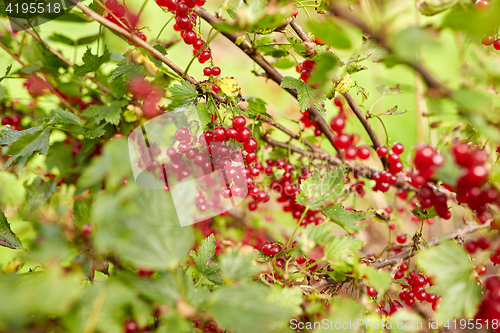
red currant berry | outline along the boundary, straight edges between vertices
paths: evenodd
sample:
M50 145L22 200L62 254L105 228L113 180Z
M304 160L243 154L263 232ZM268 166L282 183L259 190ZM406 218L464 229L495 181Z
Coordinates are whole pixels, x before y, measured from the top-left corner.
M299 12L298 13L298 9L295 8L293 11L292 15L295 17L297 16Z
M376 150L377 154L379 157L383 157L387 156L388 152L388 148L384 146L379 146Z
M357 150L357 157L361 159L361 160L365 160L369 158L371 154L370 148L367 146L359 146Z
M253 151L257 148L257 141L253 138L249 138L248 140L244 142L244 147L245 151L249 152L249 153Z
M267 243L264 243L261 249L261 252L266 255L271 255L271 248L273 247L273 243L269 242L265 242Z
M407 239L406 235L402 234L398 234L396 239L398 243L403 244L405 243Z
M276 267L280 268L284 266L285 264L285 260L281 258L280 258L276 260Z
M253 201L249 203L248 206L250 211L255 211L257 208L257 203L254 201Z
M392 164L394 164L398 162L400 162L400 158L399 155L392 153L388 155L388 162Z
M500 39L496 39L494 43L493 44L493 45L496 50L500 50Z
M373 287L367 286L366 289L366 291L369 297L374 297L377 293L377 292Z
M476 266L475 271L476 271L478 275L482 276L486 274L487 272L487 267L481 264L480 264Z
M330 123L330 126L334 132L340 133L345 127L345 120L344 118L340 116L333 117Z
M241 142L242 143L249 139L252 133L251 132L248 128L244 127L246 128L240 128L242 129L238 130L237 141Z
M473 241L467 241L464 245L465 250L470 254L474 254L476 252L477 248L476 243Z
M492 45L495 41L495 37L492 35L484 35L482 39L482 41L483 45L487 46Z
M82 228L82 235L85 237L89 237L92 233L92 225L89 223L85 224Z
M187 30L191 28L192 27L192 23L189 18L188 16L177 16L176 21L177 26L182 30Z
M235 116L233 120L233 126L235 129L240 130L246 125L246 120L243 116L239 115L237 116Z
M139 327L136 321L132 320L128 320L130 321L126 321L125 324L124 329L125 327L125 333L135 333L140 332Z
M309 269L311 271L313 271L317 269L317 264L314 263L316 263L317 262L313 259L311 259L309 260L307 265L310 266ZM316 264L314 265L312 264Z
M220 89L217 85L213 84L211 85L212 91L215 91L213 92L217 93L221 90Z
M274 244L270 250L270 254L273 256L275 256L282 251L282 247L278 244Z
M392 151L397 154L400 155L404 152L404 148L403 144L402 144L398 142L397 142L393 144Z
M306 258L304 256L300 256L296 258L296 262L300 265L305 263L306 262Z
M212 74L215 76L219 76L221 73L221 69L218 67L213 67L212 70Z
M245 158L245 160L247 164L251 164L252 162L256 160L257 156L255 152L254 150L254 152L248 153Z
M489 0L477 0L475 4L476 9L481 12L488 11L491 7L491 1Z

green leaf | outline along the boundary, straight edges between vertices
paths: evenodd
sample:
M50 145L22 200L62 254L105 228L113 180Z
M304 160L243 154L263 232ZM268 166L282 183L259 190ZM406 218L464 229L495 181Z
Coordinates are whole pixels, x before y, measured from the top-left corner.
M170 98L172 101L169 107L174 108L183 104L189 103L195 99L198 95L198 93L195 86L189 82L184 80L180 84L176 84L171 86L167 89L171 94Z
M123 59L118 63L116 68L110 73L109 81L114 81L119 77L123 75L124 82L126 82L135 77L140 76L146 76L148 71L142 66L137 65L132 62L127 60L128 59Z
M338 332L352 333L360 331L359 328L365 327L362 325L350 325L351 323L355 323L362 318L365 310L363 306L359 303L351 300L342 300L334 299L330 307L330 310L328 316L328 323L333 322L333 325L326 326L321 325L320 329L314 331L317 332L331 332L340 333ZM340 328L339 326L335 327L335 323L341 323ZM344 324L344 327L342 328L343 323L347 323L347 326Z
M420 203L417 202L414 207L411 211L413 215L420 219L424 220L432 218L437 216L438 215L436 211L433 207L426 209L422 208L420 204Z
M212 298L209 302L208 312L217 322L224 329L228 329L240 333L270 332L283 332L288 325L288 320L301 312L300 305L302 301L299 291L295 288L291 290L278 287L272 289L282 289L273 291L271 294L269 288L258 284L238 286L234 285L218 290L212 294Z
M210 123L212 118L212 114L210 113L206 103L198 103L196 106L197 113L201 128L205 127ZM194 119L188 119L188 122L190 122ZM195 114L194 113L194 112L189 113L189 115Z
M90 44L94 42L98 39L100 35L98 34L90 36L88 36L79 38L76 42L76 45L83 45Z
M39 177L36 177L32 184L25 186L27 197L28 203L27 212L31 213L35 212L39 208L55 193L57 181L56 180L45 182Z
M231 248L226 252L220 255L219 259L220 267L223 277L224 281L230 283L234 280L245 278L247 278L259 272L260 270L259 266L253 264L255 257L253 252L240 253L240 249L235 248Z
M327 44L337 49L347 49L351 48L351 43L349 39L345 33L331 20L327 20L322 22L318 21L310 21L307 26L315 36L319 37L322 40Z
M49 37L50 40L54 42L58 42L63 44L72 46L76 45L74 40L61 34L57 33L52 33Z
M21 242L19 239L12 231L5 215L3 211L1 209L0 211L0 245L6 247L13 249L20 249L23 247Z
M105 49L103 56L93 55L89 47L84 54L82 58L84 65L79 66L74 64L74 75L78 76L82 76L90 72L94 72L98 70L103 63L109 62L110 58L110 54L108 50L109 49Z
M450 240L441 240L438 246L424 249L419 251L417 258L417 262L418 266L423 268L426 274L434 278L433 292L443 297L435 317L440 321L452 320L463 315L468 318L474 317L481 299L481 289L478 285L471 271L471 264L468 256L462 247Z
M12 130L11 128L7 126L1 129L0 130L0 145L9 145L13 143L19 139L21 137L28 134L33 134L38 132L39 131L44 129L44 126L42 125L43 126L33 127L26 130L18 131Z
M245 114L247 116L251 118L256 116L258 114L264 115L272 119L273 117L268 113L267 112L266 106L266 102L259 98L249 98L248 100L247 98L248 105L248 109Z
M0 82L1 82L7 77L10 72L12 68L12 65L9 65L6 70L5 74L1 77L0 78Z
M418 1L416 5L419 10L423 15L430 16L440 13L452 7L460 1L458 0L425 0L421 1Z
M310 83L319 83L318 89L321 89L329 83L331 82L335 75L335 70L339 63L339 58L335 55L330 53L326 53L315 59L316 66L310 78Z
M163 55L166 55L167 54L167 50L166 49L163 45L159 44L155 44L157 45L152 46Z
M365 274L369 286L375 288L379 295L383 295L392 283L392 278L389 272L382 269L378 270L371 266L363 264L357 264L356 267L359 276L364 276Z
M347 236L343 236L341 237L335 236L326 244L324 253L325 257L339 263L345 262L351 265L357 262L357 258L356 254L361 248L364 243L360 240Z
M326 223L322 223L318 225L313 224L309 224L305 229L299 236L297 240L298 244L303 253L308 253L314 249L316 245L324 245L325 241L331 234L333 230L333 225Z
M332 169L322 176L317 172L308 178L302 181L300 185L300 193L297 197L296 202L312 210L316 210L322 207L326 203L331 201L333 202L344 196L344 191L345 179L343 178L345 173L345 167L341 166Z
M96 105L92 105L87 108L81 115L89 118L87 122L87 126L95 126L99 124L103 120L114 125L118 125L120 121L122 112L122 108L128 104L126 100L118 100L112 102L109 106Z
M8 168L16 162L17 162L16 169L17 173L21 169L30 157L35 153L39 153L45 155L47 155L49 148L49 137L52 129L44 127L32 134L28 133L19 137L15 142L10 145L6 155L13 155L7 162L4 167L4 171Z
M328 207L322 211L330 220L337 224L349 233L357 233L367 225L357 225L357 221L363 220L373 216L373 212L367 212L367 213L352 211L345 210L342 204L338 203L333 206Z
M77 199L75 198L73 205L73 219L76 225L80 227L86 224L91 222L92 199L90 198L85 198Z
M177 217L171 193L162 191L147 190L140 188L133 182L129 182L127 186L121 186L117 192L108 192L108 185L106 185L106 194L99 197L94 203L92 209L91 221L97 226L92 238L97 251L101 253L113 253L119 260L129 263L135 267L155 270L174 269L186 258L189 250L193 246L194 240L193 228L181 228ZM124 155L128 158L127 154L122 154L128 148L124 139L122 144L116 147L122 147L122 151L116 151L113 156ZM109 176L111 172L115 178L123 178L123 175L114 175L118 172L108 165L105 175ZM130 161L126 164L130 167ZM111 143L118 141L114 139Z
M53 121L53 122L61 124L77 125L81 125L84 123L83 122L78 116L73 113L66 110L59 109L55 109L50 116L50 117Z
M297 91L298 97L299 107L301 111L306 110L309 106L309 102L313 102L314 98L312 88L303 81L289 76L285 76L282 81L280 86L284 88L294 89Z
M215 249L215 238L212 233L210 236L203 240L196 253L195 251L190 251L190 256L194 261L200 273L204 276L210 281L216 284L221 285L223 284L222 277L220 276L221 270L217 265L218 264L214 261Z

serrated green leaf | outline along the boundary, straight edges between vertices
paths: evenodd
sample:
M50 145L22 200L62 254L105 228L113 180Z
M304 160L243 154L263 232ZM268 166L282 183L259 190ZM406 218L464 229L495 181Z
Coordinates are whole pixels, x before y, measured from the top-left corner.
M289 76L285 76L282 81L280 86L284 88L295 89L297 92L298 96L297 98L299 103L299 107L301 111L305 110L309 107L309 103L313 101L314 97L313 92L311 87L307 85L304 81L300 80L294 78Z
M28 203L27 211L31 213L35 212L39 208L55 193L57 181L56 180L45 182L43 182L41 178L37 176L31 185L25 186Z
M201 103L201 102L196 105L197 114L199 119L195 119L193 120L199 120L201 128L202 127L203 128L208 125L211 121L212 119L212 114L210 113L206 103ZM189 115L195 114L193 112L188 114L188 122L191 122L193 119L189 119Z
M357 262L357 258L356 254L361 248L364 243L360 240L347 236L343 236L341 237L335 236L326 244L324 254L326 258L334 261L335 262L345 262L351 265Z
M138 76L147 76L147 71L143 66L137 65L132 62L130 62L126 59L119 62L114 70L110 73L109 81L115 81L119 77L123 75L124 81L127 82L131 79Z
M4 167L4 171L16 162L17 162L16 169L17 173L21 169L31 156L35 153L39 153L45 155L47 155L49 148L49 137L52 130L53 129L42 126L41 129L34 133L28 133L19 137L16 141L11 144L7 152L8 155L13 155L7 162Z
M42 125L43 126L33 127L26 130L18 131L13 130L9 127L5 127L0 130L0 145L9 145L13 143L19 139L21 137L28 134L33 134L39 131L43 130L44 126Z
M91 127L96 126L103 120L114 125L118 125L120 121L122 112L122 108L128 104L126 100L118 100L114 101L107 106L99 105L92 105L87 108L82 114L82 116L89 118L86 125Z
M255 257L254 252L244 253L240 253L239 249L235 248L231 248L226 252L220 255L219 260L220 267L223 277L224 281L227 283L231 283L233 280L245 278L252 276L260 271L260 267L253 264Z
M333 230L333 225L326 223L322 223L318 225L310 224L302 231L297 240L298 244L303 253L308 253L314 249L316 245L324 245L325 241L331 234Z
M19 249L23 247L21 242L17 236L13 233L11 229L7 219L3 211L1 209L0 212L0 245L6 247L13 249Z
M322 40L327 44L337 49L349 49L352 45L349 39L342 29L341 31L333 21L334 20L326 20L322 22L318 21L310 21L307 26L315 36L319 37Z
M343 178L345 173L345 167L341 166L342 167L336 167L326 173L325 175L321 176L319 172L314 173L314 174L300 183L300 193L297 197L296 202L312 210L316 210L322 207L326 203L330 201L334 201L344 196L344 191L345 179Z
M89 36L78 38L80 39L76 40L76 45L83 45L90 44L94 42L98 39L100 35L98 34L90 36Z
M322 211L331 221L337 224L349 233L357 233L367 225L357 225L357 221L363 220L373 216L373 212L365 212L367 213L352 211L345 210L342 204L338 203L333 206L328 207Z
M423 220L432 218L437 216L438 215L434 207L429 208L425 209L421 207L420 203L416 202L415 207L411 210L412 214L418 218Z
M192 100L193 102L198 95L198 93L195 86L189 82L184 80L180 84L176 84L171 86L167 89L171 94L170 99L173 101L169 104L169 108L174 108L184 104L190 103Z
M51 120L52 120L56 123L62 124L77 125L81 125L84 123L83 122L78 116L73 113L66 110L59 109L55 109L50 116Z
M471 271L471 265L468 256L462 247L450 240L441 240L438 246L424 249L419 251L417 258L417 262L418 266L423 268L426 274L434 278L433 283L432 291L438 295L442 296L439 309L436 314L436 318L440 321L451 320L458 318L464 315L468 318L474 317L481 299L481 289L478 285Z
M90 72L94 72L98 70L101 65L109 61L111 56L108 50L109 49L105 49L103 56L93 55L89 47L84 54L82 58L84 65L78 66L80 65L74 65L74 75L78 76L82 76Z
M204 276L210 281L216 284L220 285L224 284L221 275L220 277L221 269L217 265L214 260L215 250L215 238L212 233L210 236L203 240L197 251L191 251L190 256L194 261L200 273Z

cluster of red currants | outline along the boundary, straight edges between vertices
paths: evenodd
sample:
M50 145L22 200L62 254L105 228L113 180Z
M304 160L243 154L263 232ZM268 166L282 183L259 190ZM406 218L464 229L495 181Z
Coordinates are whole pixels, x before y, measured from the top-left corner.
M457 201L461 203L465 203L477 213L478 220L482 223L487 222L487 217L486 212L488 204L500 205L500 197L497 190L493 187L485 185L488 179L488 171L485 165L488 156L481 148L472 148L472 144L466 144L462 142L457 142L452 147L452 152L456 164L461 167L461 172L454 190L457 194Z
M431 287L433 282L422 274L418 274L413 270L409 270L409 277L404 277L405 273L408 269L408 265L405 261L400 267L400 268L395 275L395 279L399 279L403 278L406 283L402 285L403 289L408 289L406 290L402 290L399 294L399 298L404 301L407 306L413 306L417 300L422 302L425 301L432 304L432 308L435 312L439 306L439 301L441 297L431 293L427 293L425 290L425 287L428 283Z
M151 119L161 114L157 104L161 99L163 95L163 89L159 86L153 83L147 81L141 77L136 77L130 81L127 85L128 90L131 92L135 99L139 100L143 102L141 108L143 111L146 119Z
M17 115L13 115L9 116L7 115L5 115L1 117L1 124L5 126L8 125L10 125L11 129L16 131L20 129L21 117Z
M389 152L388 148L384 146L379 146L376 151L378 156L382 158L387 157L389 163L389 167L390 171L384 171L380 173L376 172L373 176L373 180L375 181L375 185L372 189L375 191L387 192L389 190L390 186L396 184L397 180L396 174L400 172L404 168L400 160L400 156L404 151L404 147L401 143L397 142L393 144L391 152Z
M27 90L30 95L34 98L36 98L40 96L46 95L49 90L49 84L42 78L35 73L31 73L23 84L23 85Z
M498 320L500 317L500 277L496 276L491 276L486 279L484 285L486 290L485 291L483 300L478 309L475 319L484 321L488 320L490 323L494 323L496 320L496 327L490 326L495 333L500 333L500 326Z
M202 332L209 333L223 333L224 331L223 329L219 328L218 327L214 320L208 320L207 322L203 322L199 320L195 320L197 321L194 321L195 328L199 329L200 331L202 328Z
M138 22L138 16L135 15L129 12L127 7L121 4L116 0L106 0L105 5L107 12L104 16L104 18L113 23L117 24L117 25L130 31L134 30L136 36L142 40L146 42L147 38L144 33L136 29Z
M294 185L293 169L294 168L292 164L288 163L281 159L275 161L269 158L266 162L267 166L264 170L264 173L268 176L274 176L276 170L283 170L285 171L281 177L281 179L275 179L271 182L270 187L273 192L281 195L277 198L277 202L284 203L283 210L286 212L291 212L295 219L300 220L306 208L296 202L296 196L301 192L297 189L303 179L305 179L311 175L309 168L301 168L299 172L300 173ZM321 211L308 210L301 222L302 226L312 223L317 225L323 222L325 220L318 215Z
M344 112L343 107L342 101L339 97L334 99L334 104L339 107L339 111L337 116L333 117L330 122L330 126L332 130L336 133L334 140L334 144L335 148L339 150L343 150L345 158L348 160L353 160L357 158L364 160L368 159L372 155L369 147L364 145L357 147L353 144L354 142L354 135L349 135L343 132L346 124L346 116Z
M297 73L300 73L300 79L307 83L311 75L316 66L316 62L315 62L311 60L305 60L302 62L297 64L295 68L296 68Z
M311 121L310 116L308 111L304 111L300 119L300 122L302 122L306 128L310 128L310 127L314 126L314 135L317 137L321 136L322 132L317 123Z
M192 27L196 27L197 13L192 9L196 6L202 7L205 3L205 0L155 0L159 7L165 8L169 11L175 13L176 17L176 22L174 25L174 30L181 32L181 37L185 44L193 46L193 55L197 55L198 60L201 64L211 59L211 53L207 46L206 42L201 38L197 34ZM216 76L220 74L220 69L217 67L212 68L209 74L207 74L209 67L204 70L204 75L208 76L212 75Z

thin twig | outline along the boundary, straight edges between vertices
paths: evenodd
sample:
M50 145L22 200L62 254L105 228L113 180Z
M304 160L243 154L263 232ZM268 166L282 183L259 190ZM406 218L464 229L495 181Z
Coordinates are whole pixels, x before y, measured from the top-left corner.
M220 31L223 35L235 44L266 72L268 78L280 85L283 79L283 76L259 53L254 50L248 41L239 39L240 35L225 31ZM333 145L335 134L326 121L315 107L311 105L307 110L310 116L311 120L315 122L321 130ZM217 24L222 21L209 13L209 12L202 8L196 7L196 11L200 17L216 29L217 29ZM298 94L295 89L283 88L297 99Z
M332 14L341 19L359 28L368 36L389 52L389 53L394 54L392 47L389 43L384 31L388 30L385 26L378 30L375 30L371 28L360 19L347 10L343 9L337 4L334 2L330 2L329 7ZM399 59L403 62L417 71L426 83L430 91L427 92L437 97L449 97L452 91L446 87L434 76L420 63L413 62L403 59Z

